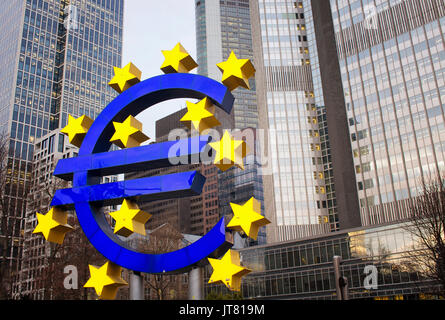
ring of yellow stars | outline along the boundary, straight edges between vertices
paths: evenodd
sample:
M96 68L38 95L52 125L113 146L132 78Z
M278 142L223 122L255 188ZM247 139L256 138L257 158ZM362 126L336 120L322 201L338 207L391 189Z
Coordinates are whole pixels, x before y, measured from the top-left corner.
M225 131L221 140L216 142L208 143L216 152L214 163L220 170L225 171L234 165L235 165L244 170L244 165L243 160L246 156L247 151L248 153L248 148L246 144L243 140L235 140L228 131Z
M178 42L176 46L171 50L162 50L162 55L163 53L165 59L160 69L165 73L187 73L197 67L199 65L195 61L179 42Z
M208 283L222 282L231 290L236 291L240 291L241 287L241 278L252 271L240 265L240 256L238 252L232 250L228 250L220 260L216 259L208 258L209 262L213 268L213 272L210 278Z
M230 205L234 214L233 218L229 222L227 226L229 228L236 231L241 231L245 232L247 236L255 240L257 239L258 232L260 227L264 226L270 223L270 221L261 215L261 202L252 197L243 205L239 205L234 203L230 203Z
M70 115L68 117L68 124L60 131L67 135L70 143L80 148L82 142L86 135L86 134L93 123L92 119L85 115L83 115L77 119Z
M249 59L238 59L233 51L232 51L226 61L217 64L217 66L223 74L222 77L222 83L232 91L240 86L250 90L249 82L248 80L254 75L256 70L253 65Z
M63 243L65 236L65 234L74 228L67 224L68 213L56 207L52 207L46 215L36 213L38 221L36 228L34 229L32 233L42 233L44 237L47 241L59 244Z
M187 108L187 112L180 120L181 122L185 122L186 126L191 129L192 127L201 133L209 129L217 126L222 124L216 119L215 114L215 107L209 99L206 97L196 104L186 101Z
M121 93L141 81L142 72L131 62L122 68L114 67L114 76L108 84L111 87L119 93Z
M149 139L142 131L142 123L130 115L125 121L121 123L117 122L113 122L115 132L109 141L122 148L128 148L140 146L140 144Z
M121 278L122 268L119 266L109 261L101 267L89 265L90 274L90 278L84 286L88 288L94 288L96 292L100 299L105 299L110 300L115 298L118 288L129 284Z
M110 214L116 222L114 229L114 233L116 233L122 236L127 237L133 233L137 233L142 235L146 235L145 228L145 224L152 215L140 209L139 208L136 203L130 201L125 198L119 211L111 212Z

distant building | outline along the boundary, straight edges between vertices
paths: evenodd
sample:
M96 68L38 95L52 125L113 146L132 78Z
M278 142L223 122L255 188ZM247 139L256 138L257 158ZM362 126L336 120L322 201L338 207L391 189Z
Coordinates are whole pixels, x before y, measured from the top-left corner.
M195 0L195 7L197 50L198 73L216 80L220 82L222 74L216 65L228 58L232 50L239 59L253 59L252 36L249 0L235 0L231 1L219 0ZM255 156L251 155L246 158L246 166L244 170L233 167L224 172L219 172L219 213L221 217L231 215L230 202L239 204L243 204L253 196L262 203L262 211L264 215L264 204L262 178L258 160L259 152ZM258 108L256 98L255 79L251 78L249 82L251 89L238 88L233 91L235 101L231 117L231 123L223 123L222 129L238 129L243 130L249 128L258 129ZM266 242L265 228L261 228L257 241L250 244ZM251 146L251 151L256 152L256 146Z
M153 176L186 171L196 170L206 177L206 181L203 188L203 192L199 195L185 198L161 200L143 203L139 203L139 207L152 215L145 226L149 229L154 229L166 223L168 223L182 233L198 235L203 235L209 231L216 223L219 219L218 199L219 195L218 188L218 170L216 166L199 163L190 164L154 169L127 174L126 179L132 179L144 176ZM188 109L183 109L157 121L156 122L156 143L167 141L170 131L179 128L189 130L180 121Z

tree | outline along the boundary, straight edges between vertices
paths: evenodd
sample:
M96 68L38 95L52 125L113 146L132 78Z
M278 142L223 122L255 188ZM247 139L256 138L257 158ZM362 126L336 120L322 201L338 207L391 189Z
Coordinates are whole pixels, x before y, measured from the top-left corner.
M131 241L133 242L132 246L137 248L141 252L152 254L157 254L169 252L177 250L184 246L183 239L183 235L168 223L166 223L148 232L148 238L138 237ZM148 274L145 282L154 294L150 297L158 300L175 299L187 299L187 289L183 283L182 279L183 275Z
M421 191L419 195L413 202L411 206L411 217L406 230L412 234L416 240L415 249L410 255L411 262L416 265L420 271L421 276L430 279L435 280L440 284L441 288L433 292L445 298L445 175L437 174L437 176L421 183Z
M52 299L78 299L76 300L88 299L91 295L92 291L82 286L90 278L88 264L99 265L103 264L104 259L89 242L78 224L73 211L69 216L68 223L75 228L66 234L64 241L61 245L45 241L42 235L38 234L32 234L31 228L25 235L25 240L22 267L25 279L31 278L34 288L34 292L43 290L43 299L47 300ZM37 161L33 169L33 186L28 200L27 211L27 221L35 220L36 211L43 214L49 211L51 202L54 195L57 190L69 187L70 183L61 179L54 177L50 179L41 179L44 175L46 169L39 166ZM64 280L67 275L64 272L66 266L75 266L78 278L77 289L67 289L64 285ZM33 241L36 237L40 237L43 249L43 253L39 253L40 250L35 250L35 241ZM52 173L57 163L57 159L49 166ZM31 261L36 261L33 268L29 266ZM43 169L43 173L38 171ZM30 272L35 275L29 275Z
M106 261L89 242L82 230L78 225L74 218L71 218L69 222L75 229L67 234L63 244L59 245L58 244L48 243L50 248L50 253L45 263L36 279L44 289L44 299L65 300L86 300L93 297L93 290L82 287L86 283L90 276L88 264L101 265ZM67 276L64 272L66 266L74 266L77 273L77 289L67 289L64 285L64 281Z

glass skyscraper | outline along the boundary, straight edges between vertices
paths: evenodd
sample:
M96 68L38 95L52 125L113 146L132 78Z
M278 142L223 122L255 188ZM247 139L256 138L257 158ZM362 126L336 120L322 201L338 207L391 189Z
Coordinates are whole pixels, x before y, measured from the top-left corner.
M445 128L444 124L445 90L445 3L440 0L367 1L349 0L331 0L332 15L348 117L356 176L362 224L371 225L404 219L408 216L410 203L416 197L420 183L436 176L436 171L443 171L445 158Z
M216 0L195 0L195 12L196 24L198 73L207 76L221 82L222 73L215 65L227 59L232 50L239 59L253 59L250 12L249 0L224 1ZM241 204L254 197L264 203L263 196L262 180L259 166L255 156L251 155L246 158L246 165L244 170L233 167L225 172L220 172L218 176L219 182L219 200L220 215L228 215L232 213L229 202ZM255 81L252 77L249 81L250 89L238 88L232 92L235 98L230 126L223 123L223 128L233 128L242 130L250 127L255 137L258 126L258 110L256 100ZM264 229L260 231L258 242L265 242ZM249 146L251 150L255 152L256 146ZM261 212L264 212L264 204Z
M12 236L11 245L3 255L9 257L14 271L16 267L21 245L26 198L30 188L34 141L52 130L66 126L68 113L76 117L84 114L94 119L99 112L117 95L107 84L113 75L113 66L121 66L123 11L123 0L15 0L0 2L0 64L2 68L0 79L0 129L9 137L9 150L7 174L7 181L4 192L5 202L2 213L8 212L8 232Z
M269 175L263 176L264 188L271 191L265 194L266 212L272 223L267 232L268 241L273 242L304 237L339 230L334 183L332 170L324 101L322 92L315 35L311 12L310 2L277 0L251 1L254 39L255 60L257 67L257 86L260 127L268 131L268 160L271 170Z
M251 0L255 60L258 71L256 76L260 123L260 127L269 129L270 156L272 163L272 175L263 177L265 188L275 191L265 195L266 210L274 222L268 232L271 241L296 238L363 225L372 225L402 220L408 217L410 205L417 194L419 185L444 167L443 141L444 119L444 26L445 4L440 0L404 1L341 0L317 1Z

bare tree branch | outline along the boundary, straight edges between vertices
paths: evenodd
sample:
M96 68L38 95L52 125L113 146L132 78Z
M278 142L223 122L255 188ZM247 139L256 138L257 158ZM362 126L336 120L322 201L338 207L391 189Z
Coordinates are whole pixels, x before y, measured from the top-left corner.
M412 264L416 266L420 271L423 277L435 280L439 283L441 287L436 293L445 297L445 176L440 174L433 178L429 178L427 181L422 181L420 194L413 202L411 206L411 217L409 220L409 224L405 229L411 233L417 240L410 257Z

